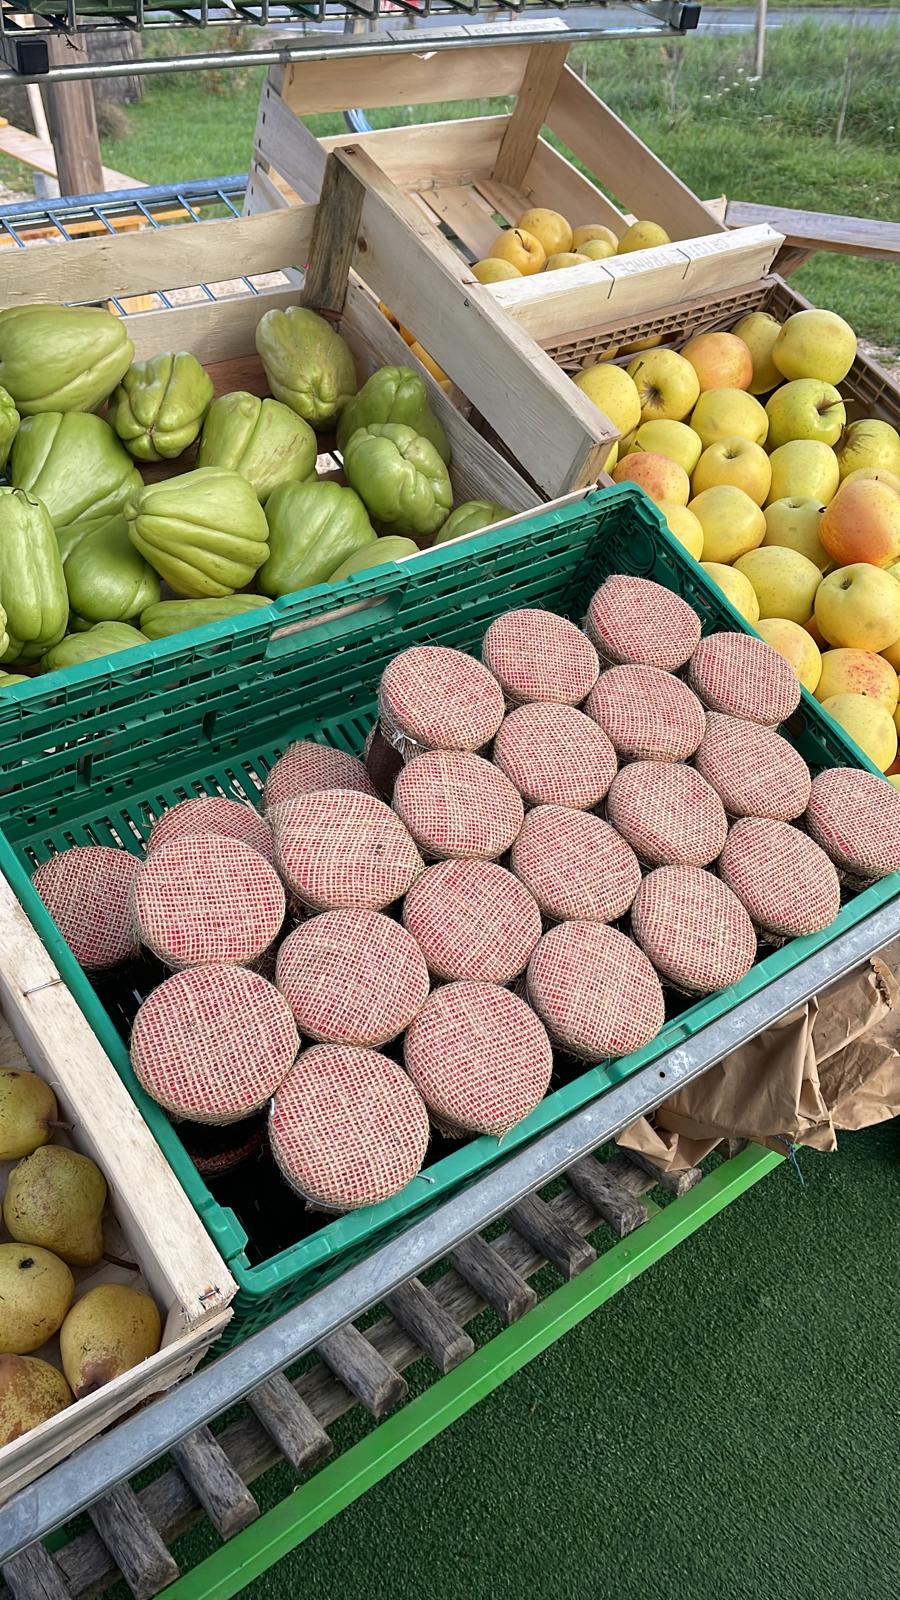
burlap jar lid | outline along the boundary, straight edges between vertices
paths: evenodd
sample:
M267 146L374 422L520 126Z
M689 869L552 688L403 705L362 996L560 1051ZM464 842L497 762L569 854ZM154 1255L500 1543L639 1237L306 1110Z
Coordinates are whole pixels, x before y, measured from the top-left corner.
M508 714L498 731L494 746L494 760L529 805L554 804L580 809L591 809L605 796L618 766L611 741L590 717L571 706L538 702L518 707Z
M286 884L302 903L319 910L359 907L381 910L406 893L424 868L421 856L400 818L385 803L370 795L347 790L330 789L312 792L281 803L271 814L277 865Z
M497 681L482 663L457 650L441 646L414 646L395 657L384 670L379 690L379 714L386 736L398 735L428 749L477 750L491 741L502 719L505 707L503 693Z
M364 909L344 909L321 913L302 924L280 945L275 981L290 1007L301 1034L317 1041L377 1047L396 1037L409 1025L427 998L430 986L427 965L417 942L405 928L380 912Z
M429 1138L428 1114L420 1096L401 1066L378 1052L348 1045L320 1044L303 1051L273 1099L268 1131L274 1158L288 1185L316 1206L341 1213L377 1203L402 1190L420 1170Z
M841 871L858 880L873 881L900 869L900 793L880 776L858 768L838 767L821 771L812 782L806 818L808 832Z
M739 981L751 969L757 953L757 941L752 922L739 900L722 880L706 869L696 867L664 866L651 871L642 881L632 907L632 933L659 973L675 987L693 994L713 993Z
M781 940L815 933L830 925L840 909L840 883L834 866L820 846L809 836L788 823L767 818L741 818L733 824L718 864L719 876L738 897L758 929Z
M300 1044L289 1006L278 990L257 974L236 966L210 965L179 972L167 979L144 1000L136 1016L131 1041L132 1064L139 1082L151 1098L172 1114L192 1121L225 1125L248 1117L263 1108L292 1068Z
M511 868L533 895L543 915L553 921L577 920L611 922L624 915L631 905L641 879L640 867L632 849L607 822L594 814L557 806L538 806L527 815L511 854Z
M580 704L596 682L599 672L599 662L593 645L573 623L553 612L533 607L507 612L492 623L485 634L482 649L483 661L497 679L508 700L513 703L543 701L574 705Z
M437 1122L454 1133L479 1133L501 1136L533 1110L547 1092L552 1070L552 1050L543 1024L523 1000L500 986L476 982L450 983L434 990L404 1039L404 1058L407 1071Z
M570 1054L592 1061L624 1056L650 1042L660 1031L665 1020L663 990L649 960L633 941L613 928L597 923L574 921L562 924L543 935L528 965L527 988L529 1001L543 1021L552 1039Z
M263 791L264 807L267 812L287 799L323 789L347 789L369 794L375 792L363 763L346 751L305 740L290 744L268 773Z
M693 754L702 739L705 727L705 716L702 705L685 683L667 671L647 665L621 665L604 672L585 703L585 711L604 730L620 758L630 760L683 761Z
M393 797L394 809L424 854L439 858L495 859L508 851L521 826L524 813L522 798L508 778L490 762L468 751L432 750L411 759L398 776Z
M675 672L689 660L701 637L700 619L687 602L667 588L650 580L625 574L612 574L592 597L585 621L586 632L602 658L610 663L645 665Z
M541 914L529 890L512 873L492 862L480 860L446 860L429 867L405 897L402 921L420 946L429 970L439 979L454 981L470 980L506 984L521 974L542 931Z
M141 943L167 965L175 969L221 962L247 963L260 957L279 933L285 914L285 892L274 868L250 844L221 834L204 833L173 840L150 853L135 876L132 891L132 916Z
M688 674L690 684L705 706L712 710L774 728L792 715L800 701L801 691L799 680L786 660L771 646L761 639L738 632L723 632L710 635L701 640L690 661Z
M274 849L271 830L267 822L251 806L219 796L204 795L179 802L164 812L152 825L147 847L151 851L175 839L199 833L215 833L242 840L256 850L270 862L274 861Z
M725 843L729 827L721 799L696 770L678 762L633 762L622 769L613 782L607 800L607 817L645 865L686 865L705 866L717 858Z
M810 774L805 762L797 750L772 728L711 711L707 716L706 732L694 757L694 765L720 797L727 813L732 816L759 816L790 822L800 816L806 808L810 793Z
M131 910L131 892L134 878L141 865L139 858L126 851L104 846L72 847L39 864L32 878L33 886L46 906L75 957L86 972L109 969L137 955L139 947Z

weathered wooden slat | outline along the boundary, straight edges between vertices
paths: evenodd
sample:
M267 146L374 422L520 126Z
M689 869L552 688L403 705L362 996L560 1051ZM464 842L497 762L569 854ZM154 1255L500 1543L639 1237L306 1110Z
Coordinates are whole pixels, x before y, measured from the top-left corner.
M691 1189L703 1179L703 1173L699 1167L693 1167L677 1172L664 1171L658 1167L648 1158L639 1152L628 1150L627 1159L647 1173L659 1187L672 1196L679 1197Z
M543 126L569 51L569 43L557 45L547 43L531 48L517 98L505 131L492 177L499 182L519 188L529 167L535 143Z
M281 1453L298 1472L305 1472L329 1457L334 1445L325 1430L291 1383L283 1374L276 1374L249 1396L248 1402L259 1421Z
M230 1538L254 1521L260 1515L260 1509L255 1499L208 1427L202 1427L171 1449L174 1460L222 1539Z
M303 303L317 310L339 314L344 310L352 261L356 250L364 193L362 189L346 182L339 168L333 162L326 164L310 248L303 292Z
M0 1571L11 1593L15 1600L70 1600L71 1592L55 1560L40 1542L27 1548L0 1566Z
M550 1206L535 1194L523 1199L509 1214L513 1226L528 1239L567 1280L576 1276L596 1259L596 1252L586 1240L556 1214Z
M356 1327L350 1324L328 1337L317 1349L324 1362L373 1417L379 1419L406 1398L408 1387L402 1376L376 1351L372 1345Z
M623 1152L605 1164L605 1171L625 1188L632 1196L639 1198L646 1194L656 1186L657 1180L656 1174L651 1174L634 1164L630 1159L631 1152Z
M474 1352L474 1343L465 1330L416 1277L404 1284L386 1299L385 1303L392 1315L416 1341L444 1376Z
M89 1508L89 1515L98 1533L117 1564L125 1581L137 1600L150 1600L179 1576L179 1569L155 1527L140 1504L134 1491L126 1482L117 1486Z
M503 1319L508 1324L517 1320L537 1303L537 1294L522 1276L513 1270L492 1246L477 1234L459 1245L451 1254L449 1259L456 1270Z
M784 234L789 245L807 249L843 252L895 261L900 260L900 223L859 217L799 210L733 200L726 203L725 220L729 227L740 227L765 222Z
M733 1138L727 1138L722 1140L717 1148L718 1153L725 1159L732 1159L742 1152L747 1146L749 1142L747 1139Z
M566 1178L611 1229L617 1238L625 1237L648 1220L648 1210L592 1155L577 1162L567 1170Z

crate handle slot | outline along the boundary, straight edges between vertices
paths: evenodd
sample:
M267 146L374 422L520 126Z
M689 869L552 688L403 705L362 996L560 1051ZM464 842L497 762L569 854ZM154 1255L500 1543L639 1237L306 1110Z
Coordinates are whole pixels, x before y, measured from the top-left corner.
M267 660L292 654L309 646L305 635L311 630L317 630L317 644L339 642L343 635L352 636L362 633L370 636L392 623L401 609L405 599L406 585L405 581L385 595L373 594L337 607L333 611L300 618L292 622L280 622L270 635L265 654Z

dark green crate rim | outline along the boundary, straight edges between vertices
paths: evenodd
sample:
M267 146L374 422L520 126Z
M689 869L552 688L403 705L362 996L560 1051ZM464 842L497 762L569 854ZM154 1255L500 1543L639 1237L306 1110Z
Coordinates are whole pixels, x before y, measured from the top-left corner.
M480 1136L424 1170L402 1193L374 1207L338 1218L264 1262L250 1266L244 1252L247 1237L235 1214L214 1200L163 1113L139 1088L123 1040L32 888L29 868L59 843L75 842L73 808L114 809L133 831L124 841L135 850L147 825L139 800L131 798L125 769L140 747L142 705L152 702L162 715L190 683L213 733L218 713L213 701L242 674L244 654L268 666L268 686L277 690L281 656L287 660L299 628L306 648L320 643L319 666L338 670L355 632L374 638L382 625L392 652L406 642L402 630L393 636L406 587L423 589L424 610L442 583L454 590L455 622L481 603L506 560L520 563L510 601L498 596L497 611L515 604L539 604L570 548L591 524L608 544L624 526L647 560L627 568L689 593L708 631L718 627L754 632L671 535L657 509L634 486L622 485L423 554L413 563L368 570L336 586L324 585L245 615L6 690L0 708L0 865L75 998L111 1058L239 1285L229 1342L246 1335L437 1204L478 1173L710 1024L900 893L900 873L871 886L844 905L834 923L822 933L787 943L758 962L740 985L696 1003L639 1053L591 1068L549 1096L502 1141ZM877 771L804 690L800 712L811 765L855 764ZM26 803L66 762L72 767L71 736L77 731L79 754L74 792L39 818ZM374 699L344 717L338 742L359 751L374 714ZM160 782L159 791L192 793L219 780L212 770L200 781L195 765ZM572 567L569 588L592 584L596 557ZM543 539L556 552L532 581L527 572ZM153 760L185 753L163 738L154 748ZM70 750L48 749L48 735L70 734ZM123 770L98 783L97 773L105 760ZM100 842L123 842L93 825L89 836ZM221 772L242 765L234 758L209 763Z

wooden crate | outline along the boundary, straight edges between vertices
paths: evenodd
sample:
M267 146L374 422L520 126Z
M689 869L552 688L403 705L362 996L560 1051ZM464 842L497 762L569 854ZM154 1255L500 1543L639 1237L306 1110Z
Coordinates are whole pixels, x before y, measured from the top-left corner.
M35 1071L53 1086L62 1118L72 1131L58 1138L95 1160L107 1180L110 1200L104 1220L105 1250L134 1265L133 1271L103 1262L97 1268L75 1269L77 1295L103 1281L131 1283L152 1293L164 1320L160 1352L0 1450L0 1503L144 1400L167 1389L193 1370L230 1319L229 1303L237 1287L115 1071L4 878L0 877L0 1064ZM57 1338L33 1354L60 1366ZM4 1163L3 1185L13 1164Z
M415 204L435 232L454 237L471 262L486 255L502 224L513 224L530 205L559 210L574 223L601 222L620 234L635 217L661 222L672 244L552 274L511 282L510 310L518 293L527 303L551 291L555 279L572 277L595 307L604 301L610 311L652 307L745 281L769 271L783 238L768 225L732 230L682 183L566 64L568 44L505 44L367 59L362 65L348 59L302 62L271 69L262 92L246 204L248 213L318 198L328 151L358 144ZM503 96L515 98L510 113L316 140L298 118L353 106L369 109ZM596 177L587 177L542 134L543 129Z

